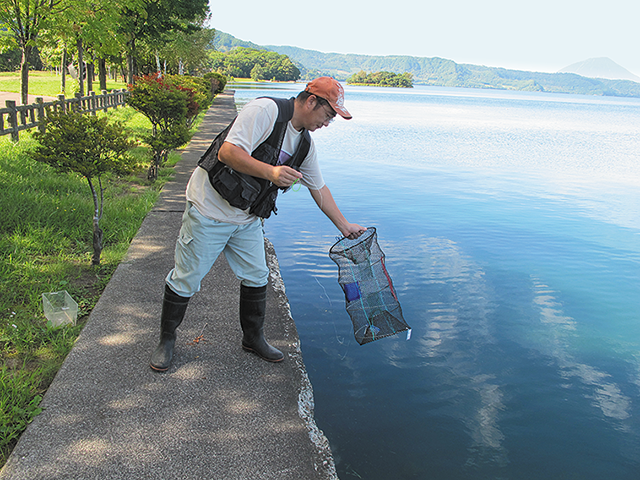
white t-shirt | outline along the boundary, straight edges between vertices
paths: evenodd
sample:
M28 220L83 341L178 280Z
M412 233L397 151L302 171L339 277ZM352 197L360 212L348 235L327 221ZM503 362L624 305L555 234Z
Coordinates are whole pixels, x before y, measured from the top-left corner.
M269 137L274 127L278 113L278 108L275 102L266 98L259 98L248 103L239 114L227 137L226 141L240 147L250 154ZM247 224L255 220L256 216L248 213L249 209L243 210L233 207L211 186L207 171L202 168L196 168L191 177L187 186L186 195L187 200L193 204L202 215L208 218L228 223L239 224ZM325 185L319 166L314 143L311 139L308 155L300 167L300 171L303 175L300 183L310 189L319 190ZM296 131L289 120L278 163L284 162L294 154L302 136L302 132Z

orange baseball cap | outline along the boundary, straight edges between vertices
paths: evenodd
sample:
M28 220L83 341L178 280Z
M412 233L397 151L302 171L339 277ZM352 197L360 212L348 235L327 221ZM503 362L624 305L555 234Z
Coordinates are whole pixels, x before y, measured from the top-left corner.
M331 106L339 115L348 120L352 118L352 116L344 106L344 90L341 84L336 80L330 77L318 77L306 85L305 91L323 98L328 101Z

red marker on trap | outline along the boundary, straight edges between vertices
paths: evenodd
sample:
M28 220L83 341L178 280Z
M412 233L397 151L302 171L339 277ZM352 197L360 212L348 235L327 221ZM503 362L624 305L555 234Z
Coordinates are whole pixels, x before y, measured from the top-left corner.
M378 244L375 227L370 227L359 238L352 240L343 237L331 247L329 255L339 268L339 282L345 294L346 309L350 316L353 324L356 341L361 345L411 329L403 317L401 307L391 280L384 263L385 256Z

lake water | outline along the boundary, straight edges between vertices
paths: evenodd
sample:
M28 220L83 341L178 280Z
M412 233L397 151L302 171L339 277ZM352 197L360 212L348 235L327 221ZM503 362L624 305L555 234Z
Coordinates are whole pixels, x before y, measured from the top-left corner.
M329 440L341 479L639 479L640 470L640 99L422 87L406 90L346 86L346 105L354 117L350 122L341 119L313 134L319 151L325 179L343 212L351 221L375 228L412 335L408 341L405 333L361 346L355 340L334 264L327 255L339 232L318 210L305 189L280 195L278 215L266 221L266 234L275 245L316 402L315 419ZM234 87L239 105L260 95L291 97L304 86L266 84L259 89Z

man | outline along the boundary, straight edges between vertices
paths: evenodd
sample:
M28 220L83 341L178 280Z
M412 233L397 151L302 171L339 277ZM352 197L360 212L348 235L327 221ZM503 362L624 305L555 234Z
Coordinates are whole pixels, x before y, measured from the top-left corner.
M243 332L242 347L268 361L278 362L285 356L265 340L263 332L266 306L266 292L269 272L265 254L262 221L275 211L276 190L289 188L297 181L308 187L315 202L346 238L358 238L366 229L357 224L348 222L339 209L323 180L313 142L308 133L329 125L337 114L348 120L351 116L344 106L344 90L337 81L328 77L321 77L309 83L297 97L288 100L259 98L247 104L233 122L214 141L193 173L186 190L187 203L175 252L175 266L167 276L162 310L160 343L151 356L150 366L157 371L166 371L171 364L177 329L184 317L189 300L200 288L201 281L222 251L237 277L241 279L240 302L240 321Z

